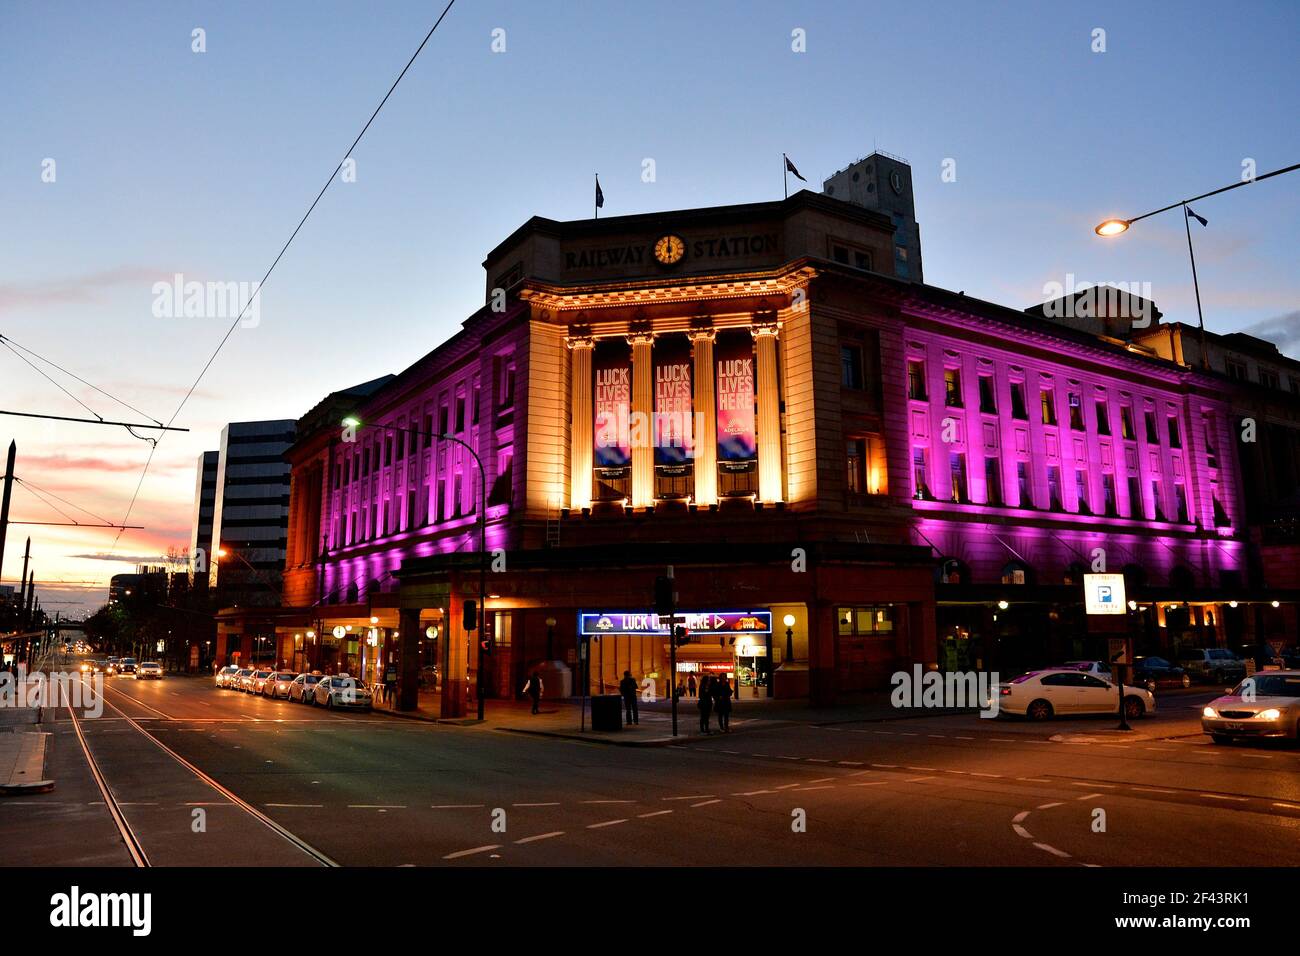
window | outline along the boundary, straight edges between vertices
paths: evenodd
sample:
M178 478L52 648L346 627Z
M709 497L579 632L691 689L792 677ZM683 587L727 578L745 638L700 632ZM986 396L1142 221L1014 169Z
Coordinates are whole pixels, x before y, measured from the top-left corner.
M990 456L985 459L986 504L999 506L1003 504L1001 482L1000 463L998 457Z
M908 395L910 399L922 401L926 400L925 373L924 362L919 360L910 360L908 364Z
M1108 436L1111 434L1111 430L1107 402L1103 400L1099 400L1095 402L1095 408L1097 432L1099 435Z
M979 375L980 411L987 414L997 414L997 407L993 375Z
M474 380L472 392L472 405L471 420L474 425L479 424L480 418L481 390L477 376Z
M1175 483L1175 498L1177 509L1177 522L1185 524L1190 522L1187 493L1184 483Z
M1076 487L1077 509L1080 514L1092 514L1091 510L1089 506L1088 479L1086 471L1079 468L1076 472Z
M1145 422L1146 440L1148 444L1154 445L1158 445L1160 440L1157 425L1155 413L1151 410L1146 410L1144 416Z
M1229 358L1225 360L1227 374L1232 379L1240 381L1248 381L1248 375L1247 366L1242 362Z
M1040 393L1041 416L1042 424L1047 425L1056 425L1057 423L1053 392L1049 389L1042 389Z
M962 503L968 503L965 461L965 454L953 452L950 456L951 501Z
M423 433L423 448L429 448L432 442L433 420L433 415L430 413L424 416Z
M456 474L453 481L452 496L452 517L461 517L463 505L462 482L462 475Z
M1034 509L1034 503L1032 495L1032 489L1027 462L1021 461L1017 463L1017 480L1019 499L1019 507Z
M1214 422L1212 418L1207 417L1204 422L1205 434L1205 442L1207 465L1211 468L1218 468L1216 444L1214 436L1215 431Z
M393 456L394 440L392 435L386 435L384 439L384 453L383 463L386 468L392 464Z
M927 465L926 460L926 451L924 447L915 447L913 454L914 497L918 499L931 499L926 478Z
M406 511L403 522L403 528L408 530L416 524L416 493L413 487L407 493Z
M1181 437L1177 417L1170 414L1167 419L1169 442L1170 448L1181 448Z
M858 390L864 389L862 350L858 345L841 345L840 349L841 359L841 383L843 387Z
M1154 520L1165 521L1164 511L1161 498L1161 484L1159 479L1153 479L1151 482L1151 498L1153 505L1153 516Z
M944 372L945 394L945 404L950 407L962 407L964 403L962 396L960 370L955 368L946 368Z
M1077 393L1069 393L1068 398L1070 410L1070 426L1073 430L1082 431L1084 430L1082 411L1081 395Z
M1048 479L1049 509L1053 511L1063 511L1064 509L1061 491L1060 467L1052 465L1048 467L1047 475Z
M1260 384L1271 389L1280 389L1279 375L1274 371L1260 367L1258 372Z
M1026 405L1025 388L1024 382L1010 382L1010 393L1012 409L1012 417L1018 420L1027 421L1028 417Z
M846 442L846 461L847 465L846 486L850 494L859 495L865 494L866 482L866 454L865 441L861 439L851 439Z
M837 631L840 636L853 637L892 636L895 628L895 612L893 604L880 606L837 607Z
M512 476L513 472L513 453L507 452L499 453L498 466L498 475L489 491L488 504L493 505L510 504L513 492Z
M500 386L498 390L498 409L505 409L513 406L515 399L515 367L512 361L504 367L500 379Z
M873 261L870 252L854 250L853 255L853 263L855 268L863 270L870 271L873 267Z
M446 501L446 483L444 478L437 481L437 496L435 502L436 516L435 520L441 522L447 516Z
M400 462L405 459L406 453L405 447L406 439L406 431L398 431L396 438L396 460Z
M1120 409L1121 415L1121 432L1124 439L1131 440L1135 439L1135 429L1132 406L1126 405L1121 405Z
M847 265L849 261L848 249L840 245L835 245L832 249L832 254L835 261Z
M441 436L448 434L449 416L449 409L445 402L439 406L439 417L438 434Z
M1118 517L1115 481L1113 474L1107 473L1103 473L1103 503L1105 515L1109 517Z
M466 401L464 395L458 395L456 399L455 428L457 433L463 432L465 428Z
M1127 482L1129 501L1129 517L1136 519L1146 518L1142 505L1142 501L1139 478L1135 475L1131 475L1127 477Z

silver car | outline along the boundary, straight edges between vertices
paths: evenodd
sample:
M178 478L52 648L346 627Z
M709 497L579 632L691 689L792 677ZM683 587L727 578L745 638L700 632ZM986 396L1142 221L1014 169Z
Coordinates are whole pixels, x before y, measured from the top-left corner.
M1235 738L1281 738L1300 739L1300 670L1261 672L1242 680L1228 695L1217 698L1204 707L1202 715L1202 728L1216 744L1228 743Z
M266 680L261 690L262 695L273 699L283 697L287 699L289 687L296 676L293 671L279 671L272 673Z
M338 708L357 708L367 710L372 709L372 696L363 683L349 676L324 677L318 681L314 689L315 703L331 709Z
M135 674L135 680L154 679L163 679L163 670L159 662L147 661L139 664L136 669Z
M240 672L240 668L234 665L228 665L218 670L214 677L215 686L219 688L225 688L233 686L233 681Z

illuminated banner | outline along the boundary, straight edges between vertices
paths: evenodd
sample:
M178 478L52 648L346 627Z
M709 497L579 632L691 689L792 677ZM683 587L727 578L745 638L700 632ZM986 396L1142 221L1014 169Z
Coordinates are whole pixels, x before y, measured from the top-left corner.
M749 611L683 612L676 614L677 623L684 626L694 635L770 634L772 630L772 613L766 610ZM579 633L584 636L608 634L669 635L667 620L651 612L580 612L579 617Z
M596 467L614 468L627 466L631 460L629 424L631 389L631 363L626 347L621 347L616 350L597 348L593 357L594 447L594 462Z
M719 335L715 353L716 361L717 443L719 461L753 461L756 457L754 363L752 342L748 334Z
M1084 577L1085 603L1086 614L1102 614L1117 615L1124 614L1127 610L1125 580L1123 574L1086 573Z
M681 337L665 339L654 346L655 461L657 465L672 466L685 464L693 457L692 412L692 363L688 341Z

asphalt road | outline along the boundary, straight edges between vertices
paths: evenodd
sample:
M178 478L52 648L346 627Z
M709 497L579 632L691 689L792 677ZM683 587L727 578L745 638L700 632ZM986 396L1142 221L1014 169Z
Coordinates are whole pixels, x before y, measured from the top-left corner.
M1213 746L1199 732L1198 709L1215 691L1161 695L1159 715L1136 723L1137 734L1122 738L1109 717L1037 724L957 715L820 725L754 720L742 732L672 747L627 748L363 714L343 714L216 689L205 679L171 677L157 682L110 681L104 716L79 721L88 746L119 809L151 864L299 866L346 865L536 866L563 865L1151 866L1300 865L1300 750L1276 745ZM48 771L58 784L53 793L0 801L0 829L10 865L130 866L131 859L65 709L58 715Z

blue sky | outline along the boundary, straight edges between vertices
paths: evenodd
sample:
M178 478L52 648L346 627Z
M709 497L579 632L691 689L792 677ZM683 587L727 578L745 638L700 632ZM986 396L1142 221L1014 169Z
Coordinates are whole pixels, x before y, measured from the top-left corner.
M818 189L823 178L878 147L912 162L927 282L1021 308L1041 300L1044 283L1080 280L1146 282L1168 319L1196 320L1181 223L1176 212L1145 222L1117 240L1097 240L1091 227L1110 214L1136 214L1237 180L1248 157L1264 172L1300 158L1300 3L1125 3L556 3L459 0L355 153L357 182L335 182L266 287L258 327L238 330L176 423L194 430L162 441L133 518L148 530L123 534L39 528L34 546L46 579L82 588L188 537L196 457L230 420L299 416L327 391L400 369L448 336L482 300L484 254L532 214L567 219L591 215L593 172L600 171L608 215L780 198L783 150ZM267 2L42 3L7 0L0 7L0 75L4 88L0 170L0 332L166 421L226 328L224 321L153 317L153 281L174 275L223 281L256 281L442 7L442 2ZM1206 322L1215 331L1263 326L1300 355L1300 172L1196 204L1211 226L1195 235ZM149 449L116 430L1 420L0 439L18 438L21 474L83 507L120 521ZM4 406L79 415L79 406L0 349ZM18 496L14 517L58 518L32 497ZM103 416L124 411L74 387ZM806 30L807 53L791 52L793 29ZM206 53L190 51L194 28L206 30ZM656 182L640 181L645 157L656 160ZM17 551L11 537L5 581L16 577ZM956 182L940 181L944 159L956 160ZM56 160L56 182L41 182L44 159ZM495 28L505 30L506 53L490 51ZM1106 52L1091 51L1095 28L1105 29Z

